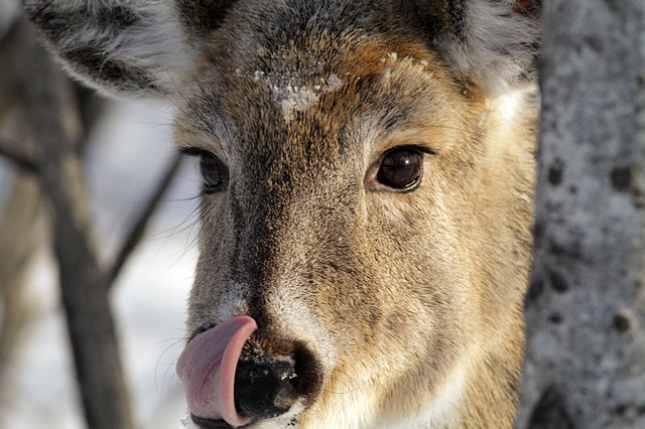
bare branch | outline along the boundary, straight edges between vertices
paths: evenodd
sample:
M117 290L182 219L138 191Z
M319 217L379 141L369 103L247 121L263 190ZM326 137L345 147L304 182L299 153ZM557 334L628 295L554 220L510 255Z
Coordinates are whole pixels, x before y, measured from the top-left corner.
M0 136L0 155L10 161L16 166L22 170L29 173L36 173L38 169L37 164L24 154L17 151L16 148L19 147L19 143L15 142L8 138Z
M38 213L41 199L39 189L34 176L30 175L17 175L10 187L10 191L2 205L0 220L0 377L0 406L9 402L11 393L10 370L9 366L15 354L20 338L23 333L32 314L32 308L24 293L23 280L26 264L36 248L36 242L32 227ZM0 412L0 427L2 424L2 412Z
M181 163L181 157L178 153L174 159L154 191L147 205L137 220L133 225L121 247L109 272L110 287L113 285L123 266L145 233L149 220L156 210L163 196L166 192L175 177Z

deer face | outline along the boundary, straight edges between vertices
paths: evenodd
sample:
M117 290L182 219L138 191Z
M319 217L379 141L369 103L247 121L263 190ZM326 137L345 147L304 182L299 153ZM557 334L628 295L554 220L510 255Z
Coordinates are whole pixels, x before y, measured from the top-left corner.
M194 422L203 427L303 428L450 427L506 427L513 419L523 340L521 309L529 258L535 110L524 86L536 31L525 2L304 2L288 1L260 3L251 0L236 2L177 1L174 7L136 4L130 12L135 14L119 43L106 45L121 62L110 59L111 77L87 71L94 62L70 54L69 46L91 37L53 42L77 71L108 90L154 92L171 98L179 107L175 133L183 152L197 157L203 179L199 260L189 304L189 342L178 364ZM139 44L157 46L156 58L138 58ZM97 13L61 2L60 9ZM95 45L112 34L95 30ZM499 34L497 39L480 38L481 34ZM214 19L214 12L223 12L225 19Z
M199 333L239 315L251 316L258 326L240 349L243 373L269 369L271 381L257 379L257 387L243 394L245 379L235 379L236 410L253 421L273 417L309 407L303 418L320 419L321 407L361 409L361 413L396 419L407 404L413 404L423 395L428 403L447 390L462 395L465 387L449 380L465 376L468 355L479 353L473 337L493 335L497 327L509 324L505 301L518 303L522 296L528 228L507 208L514 193L523 192L528 196L520 215L529 220L528 195L530 156L491 139L512 123L477 94L463 90L438 63L436 56L419 44L401 41L397 44L347 36L342 40L319 34L256 56L244 55L250 41L237 51L236 39L244 37L234 33L209 52L177 122L179 142L187 152L199 155L204 184L200 259L190 305L189 327ZM507 169L500 160L525 156L520 169ZM522 263L523 268L508 267L507 259ZM260 38L254 50L273 43ZM500 286L500 277L517 279ZM518 240L516 228L525 231ZM519 184L515 174L525 175Z

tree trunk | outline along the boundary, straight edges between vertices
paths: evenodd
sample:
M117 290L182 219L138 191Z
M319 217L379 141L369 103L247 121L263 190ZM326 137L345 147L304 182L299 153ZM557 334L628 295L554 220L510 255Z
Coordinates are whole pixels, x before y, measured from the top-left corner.
M540 70L541 74L542 106L533 272L526 303L527 339L521 409L516 424L516 429L535 428L645 428L645 12L645 1L553 0L545 3L543 51Z
M61 293L83 406L88 427L92 429L131 429L135 426L119 352L118 342L108 296L109 279L98 264L92 234L87 195L80 157L74 143L79 140L81 134L81 119L70 83L65 79L46 53L36 42L35 37L25 20L19 26L18 40L24 50L21 61L18 67L24 79L24 94L33 135L41 151L37 170L43 191L51 204L55 256L58 262Z

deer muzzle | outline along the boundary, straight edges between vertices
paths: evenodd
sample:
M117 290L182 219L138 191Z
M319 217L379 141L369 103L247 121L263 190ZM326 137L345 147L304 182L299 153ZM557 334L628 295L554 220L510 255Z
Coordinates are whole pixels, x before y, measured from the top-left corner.
M257 328L256 320L247 316L237 316L197 335L188 343L177 364L177 374L183 383L193 423L205 429L240 427L251 424L255 421L277 417L287 412L298 402L304 403L317 393L320 383L320 372L314 356L301 345L293 343L289 348L292 352L270 352L256 345L261 342L250 340Z

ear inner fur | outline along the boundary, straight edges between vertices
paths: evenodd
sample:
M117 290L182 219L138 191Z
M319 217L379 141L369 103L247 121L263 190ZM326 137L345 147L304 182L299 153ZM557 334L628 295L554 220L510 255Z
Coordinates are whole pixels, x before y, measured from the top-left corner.
M541 0L483 0L479 1L457 0L443 0L438 2L430 0L414 0L417 14L426 32L429 42L437 49L456 72L458 78L479 85L487 92L499 93L535 80L534 67L538 52L540 36L539 12L541 8Z
M222 23L229 8L234 4L234 0L186 0L160 1L134 0L127 2L110 2L82 0L68 0L56 2L45 2L34 0L24 0L24 7L47 45L73 75L90 86L109 95L142 98L166 98L176 96L178 88L194 66L201 44L206 36Z

